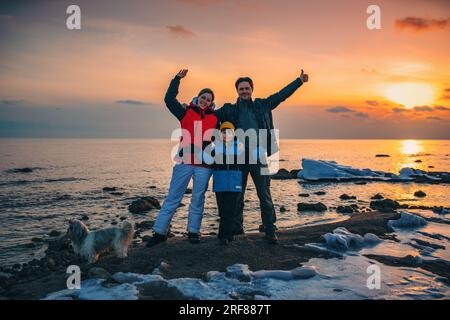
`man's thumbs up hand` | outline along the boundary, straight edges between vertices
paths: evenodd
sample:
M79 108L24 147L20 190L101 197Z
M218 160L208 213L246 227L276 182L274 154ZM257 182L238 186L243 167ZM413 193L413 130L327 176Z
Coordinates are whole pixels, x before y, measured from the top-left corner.
M308 82L309 78L308 74L305 74L303 69L301 69L301 75L299 77L302 81L303 82Z

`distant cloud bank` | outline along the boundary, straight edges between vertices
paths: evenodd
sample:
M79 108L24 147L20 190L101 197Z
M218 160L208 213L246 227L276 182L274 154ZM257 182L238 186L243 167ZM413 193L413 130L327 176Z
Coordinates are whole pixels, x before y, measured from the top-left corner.
M402 19L397 19L395 22L395 26L399 29L403 29L415 31L430 31L434 30L445 29L449 24L450 18L444 19L431 19L416 17L407 17Z
M167 26L168 29L170 34L183 37L191 37L195 36L195 33L187 29L181 25L169 26L171 25Z

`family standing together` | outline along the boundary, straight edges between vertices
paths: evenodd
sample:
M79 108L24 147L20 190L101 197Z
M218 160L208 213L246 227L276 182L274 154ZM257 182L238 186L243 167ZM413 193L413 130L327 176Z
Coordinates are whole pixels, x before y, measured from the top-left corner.
M244 234L243 221L244 199L248 176L251 175L256 188L260 204L262 225L261 229L265 232L265 239L270 243L277 244L276 227L276 215L270 191L270 176L262 170L268 166L265 158L277 152L278 146L273 130L272 110L289 97L304 83L308 81L308 75L303 72L292 82L280 91L264 99L252 98L254 87L252 79L248 77L240 78L234 83L238 96L236 103L227 103L221 108L216 110L214 100L214 92L208 88L202 89L189 105L182 104L177 99L180 82L187 75L188 70L182 69L171 82L164 99L167 109L180 121L182 132L179 150L176 156L168 194L163 204L153 227L153 236L147 245L152 246L167 240L167 236L172 218L180 204L191 179L193 180L192 196L188 211L188 238L191 243L198 243L200 239L201 223L203 215L205 196L211 175L213 178L213 191L215 192L220 220L218 236L220 243L224 245ZM246 134L243 138L236 134L237 129L246 132L253 131L257 138L254 144ZM262 143L261 133L265 134L267 143ZM215 135L214 129L219 129L221 134Z

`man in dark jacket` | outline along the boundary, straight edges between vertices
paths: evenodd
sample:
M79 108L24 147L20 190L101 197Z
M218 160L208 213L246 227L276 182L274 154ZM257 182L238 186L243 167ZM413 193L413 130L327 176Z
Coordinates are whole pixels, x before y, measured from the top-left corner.
M220 121L230 121L236 124L236 127L244 131L253 130L256 132L256 136L260 137L259 130L264 129L267 135L266 139L267 143L264 148L268 156L272 155L278 151L278 144L272 130L274 129L272 115L272 111L280 104L294 93L303 83L308 81L308 75L301 70L301 75L280 91L264 99L257 98L253 100L252 95L254 87L252 79L247 77L238 79L235 84L236 89L239 96L235 104L228 103L214 113ZM275 225L276 217L270 191L270 176L261 172L266 165L260 162L256 163L250 162L251 155L249 150L251 150L249 141L245 138L245 149L246 153L242 179L243 188L239 202L239 207L241 218L243 214L245 189L247 184L248 175L250 174L255 185L260 203L262 224L265 232L266 238L270 243L277 243L277 237L275 231ZM259 149L260 142L258 137L257 145Z

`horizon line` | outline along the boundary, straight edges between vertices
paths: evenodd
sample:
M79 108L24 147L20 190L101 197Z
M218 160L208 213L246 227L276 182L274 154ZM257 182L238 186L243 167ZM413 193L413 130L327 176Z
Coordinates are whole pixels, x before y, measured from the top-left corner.
M167 140L172 141L170 138L152 137L40 137L6 136L0 136L0 139L4 140L9 139L26 139L45 140L56 139L79 140L91 140L95 139L100 140ZM279 141L286 140L436 140L443 141L450 140L450 138L414 138L410 137L408 138L280 138ZM175 139L173 142L178 142Z

